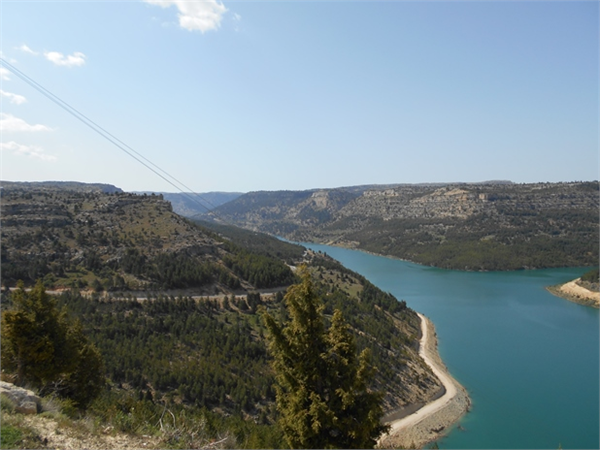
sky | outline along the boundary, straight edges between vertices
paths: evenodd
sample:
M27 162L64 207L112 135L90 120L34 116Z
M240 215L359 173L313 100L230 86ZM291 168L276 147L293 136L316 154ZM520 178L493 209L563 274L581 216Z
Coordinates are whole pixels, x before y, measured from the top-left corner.
M520 183L595 180L599 179L599 2L495 1L225 1L150 0L146 1L0 1L0 55L10 66L0 65L0 98L1 158L0 179L14 181L56 180L110 183L128 191L221 191L294 190L372 184L506 180ZM153 172L22 80L12 66L122 142L121 147L152 163Z

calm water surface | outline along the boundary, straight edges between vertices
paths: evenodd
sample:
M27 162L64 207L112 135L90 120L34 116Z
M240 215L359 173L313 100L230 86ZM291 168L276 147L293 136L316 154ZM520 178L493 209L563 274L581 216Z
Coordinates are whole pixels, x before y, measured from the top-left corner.
M600 444L599 410L600 406L599 315L599 310L572 303L549 294L543 287L574 279L584 273L585 269L554 269L512 272L469 273L432 268L352 250L313 244L301 243L308 248L325 252L353 270L363 275L380 288L406 301L409 306L431 318L438 332L440 354L450 371L468 390L473 403L472 410L459 422L463 430L456 427L437 443L440 448L557 448L575 448L598 449Z

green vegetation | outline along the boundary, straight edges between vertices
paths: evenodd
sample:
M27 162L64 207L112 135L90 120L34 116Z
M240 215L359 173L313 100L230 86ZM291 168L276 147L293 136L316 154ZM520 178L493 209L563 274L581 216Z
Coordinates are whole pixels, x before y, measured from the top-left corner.
M122 292L132 290L161 291L165 290L199 288L208 293L229 292L246 288L271 288L291 284L294 280L293 274L277 252L272 252L273 244L260 251L260 245L264 240L259 237L248 249L249 240L237 243L172 213L170 205L159 196L140 196L119 192L105 193L97 190L87 191L82 189L75 191L45 188L41 190L28 189L14 183L2 191L2 281L5 286L14 286L19 279L30 287L40 278L47 287L63 287L86 288L96 291ZM302 254L303 250L288 250L285 254L291 258Z
M294 241L330 243L397 257L432 266L463 270L507 270L596 265L599 257L598 182L575 182L571 183L506 184L407 185L392 187L373 187L369 190L350 193L350 187L320 191L248 193L216 209L220 216L238 225L285 237ZM317 193L322 201L315 200Z
M175 400L198 407L223 408L233 413L252 412L257 415L270 413L263 403L274 398L271 391L272 376L266 364L267 354L260 338L259 322L245 299L233 299L221 302L207 298L199 300L189 298L160 296L141 302L134 299L97 300L86 298L75 292L64 294L60 299L75 314L88 324L87 331L105 357L108 377L116 383L126 384L143 396L160 398L167 393Z
M419 320L415 312L327 256L266 236L226 226L201 227L174 214L160 196L137 196L120 192L104 193L94 189L63 190L53 185L32 189L16 184L2 191L2 312L2 374L38 387L42 394L59 394L49 400L60 403L61 421L74 420L73 427L94 434L110 428L137 436L159 436L159 448L197 448L217 442L229 447L274 448L286 445L276 406L275 377L267 347L267 330L257 311L262 309L279 324L289 319L283 300L286 287L298 280L291 269L305 261L313 278L312 290L323 303L323 316L346 349L356 346L335 369L361 381L344 387L348 393L343 407L351 411L350 398L369 404L369 392L384 391L383 406L387 411L432 397L440 386L418 357ZM22 435L2 439L20 439L18 446L41 447L44 443L19 424L17 414L4 424L15 427ZM370 446L373 432L366 419L354 439ZM356 354L370 355L372 366L378 368L372 379L366 374L366 360ZM8 290L21 278L33 289ZM47 295L49 287L68 289ZM34 344L36 351L20 351ZM267 288L273 293L256 292Z
M42 413L25 421L23 415L15 412L8 399L3 396L2 409L1 448L17 449L86 448L92 442L96 448L115 448L117 442L120 448L190 449L203 448L280 448L284 438L276 426L258 424L239 416L227 416L201 408L190 408L182 404L160 402L138 397L123 389L113 388L104 392L92 402L84 413L75 409L67 402L51 397L42 398ZM48 427L55 428L53 439L48 434ZM53 446L48 438L55 441ZM59 447L56 441L63 442Z
M196 220L195 222L203 229L208 229L216 233L236 245L254 253L261 255L273 257L293 265L296 261L301 260L306 249L303 247L283 241L272 236L228 225L224 225L206 221Z
M200 436L194 424L206 423L202 436L216 441L230 435L234 447L275 448L284 445L283 434L277 425L278 413L275 407L275 374L270 366L265 335L267 331L257 312L262 307L280 323L288 320L282 294L191 298L159 295L142 301L131 298L113 299L82 295L77 291L68 291L56 298L57 307L67 308L72 319L80 321L86 334L103 356L108 383L97 398L88 405L87 412L96 421L124 432L139 434L160 434L166 441L165 447L192 448L200 444L191 435ZM386 408L403 405L413 382L418 376L414 373L419 324L416 314L392 296L380 291L361 277L323 255L316 255L309 269L314 276L314 293L324 301L324 312L328 320L335 321L331 315L339 308L349 320L346 331L352 335L359 353L368 348L373 364L379 369L369 389L386 389ZM2 297L1 308L11 310L15 297L23 295L17 291ZM437 389L433 379L422 375L419 381ZM163 431L158 421L163 416ZM359 293L351 296L345 289Z
M2 314L2 350L1 359L3 371L15 373L15 381L18 386L27 385L34 386L43 393L52 392L71 399L77 407L84 408L98 395L104 383L102 358L96 347L87 340L78 321L71 321L67 318L66 311L57 309L56 301L47 294L42 283L38 283L30 292L26 292L21 285L12 295L13 307Z
M585 282L592 283L599 283L600 279L600 269L596 268L582 275L581 280Z
M6 449L10 449L17 448L18 444L22 441L22 432L17 428L8 424L7 426L3 426L0 430L0 448Z
M273 365L278 383L276 387L280 424L287 442L291 448L373 448L376 440L387 428L380 423L383 413L381 403L384 394L367 389L375 372L370 363L369 351L365 349L357 358L355 343L340 310L335 309L330 327L326 329L322 313L324 308L314 288L310 273L304 268L301 282L291 287L284 298L291 319L281 327L268 312L263 315L269 334L269 349L274 358Z

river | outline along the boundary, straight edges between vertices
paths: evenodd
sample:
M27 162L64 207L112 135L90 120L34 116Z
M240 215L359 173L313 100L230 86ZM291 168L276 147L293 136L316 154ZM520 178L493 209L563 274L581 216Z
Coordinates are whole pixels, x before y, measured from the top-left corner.
M547 292L543 287L572 280L586 271L581 268L550 269L512 272L462 272L433 268L353 250L301 242L306 247L327 253L349 268L363 275L380 288L407 302L408 306L432 319L437 329L440 355L452 374L468 390L473 403L471 411L445 436L437 442L440 448L571 448L598 449L600 445L599 311L558 298Z

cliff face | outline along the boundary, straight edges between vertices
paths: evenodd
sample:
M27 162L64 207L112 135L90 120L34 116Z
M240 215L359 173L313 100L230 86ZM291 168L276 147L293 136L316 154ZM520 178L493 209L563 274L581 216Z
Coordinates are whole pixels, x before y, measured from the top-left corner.
M366 192L339 212L339 219L355 216L376 217L386 220L401 218L426 219L437 218L466 218L484 210L487 199L485 194L470 191L459 187L450 186L437 189L413 188L408 187L404 188L390 189L382 191L372 190Z
M597 264L598 255L598 182L575 182L574 183L498 184L407 185L379 188L373 187L357 193L340 189L317 191L260 193L262 200L256 201L257 193L249 193L216 210L220 217L245 227L283 236L292 240L331 243L358 248L442 267L475 270L490 270L587 265ZM343 198L342 202L324 202L321 198Z

